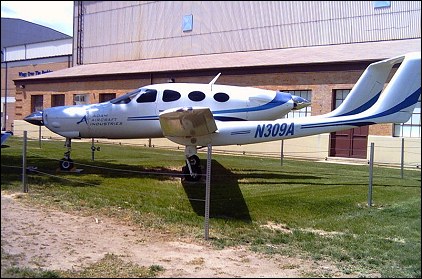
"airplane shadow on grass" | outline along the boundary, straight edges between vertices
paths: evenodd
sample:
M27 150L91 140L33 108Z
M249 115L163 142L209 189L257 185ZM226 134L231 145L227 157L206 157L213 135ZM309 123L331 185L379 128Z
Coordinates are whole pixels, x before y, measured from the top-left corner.
M136 165L119 164L101 161L97 161L93 162L88 160L80 159L75 160L75 168L84 170L80 173L74 172L60 171L57 166L58 162L54 160L42 158L33 158L29 157L27 161L27 166L32 166L36 167L36 171L26 173L30 174L29 181L34 184L47 185L53 182L59 182L63 183L62 176L66 174L66 178L65 182L67 186L76 187L95 187L101 184L103 180L99 178L84 176L94 174L106 178L120 178L147 177L163 181L168 180L181 179L181 183L195 213L203 217L205 210L206 172L206 160L202 160L203 168L203 176L199 182L189 182L184 179L181 169L172 169L164 167L147 167ZM250 222L251 218L245 201L239 186L238 179L239 177L216 161L212 159L212 170L210 200L210 218L236 219ZM4 167L4 173L8 173L6 179L8 182L21 180L22 169ZM2 160L7 161L9 166L21 166L22 162L20 157L3 155ZM2 183L2 188L7 185Z
M238 176L222 165L217 160L212 160L211 171L210 196L210 210L209 214L210 218L235 219L251 222L251 217L246 203L238 183ZM206 167L203 165L203 178L197 182L192 182L182 179L182 184L193 209L199 216L205 216L206 176ZM206 164L206 159L203 164Z
M241 185L253 185L257 187L268 185L282 185L305 184L309 186L319 186L323 185L318 180L323 178L317 175L304 175L300 172L296 173L289 172L285 173L281 170L243 169L230 169L212 159L210 197L210 218L235 219L251 223L251 218L248 207L241 190ZM113 162L99 161L93 162L89 160L77 159L74 166L84 169L82 175L95 174L104 178L119 178L148 177L162 181L180 179L184 190L194 212L200 216L205 216L206 166L206 160L202 160L203 178L197 182L189 182L184 179L179 167L173 168L157 166L147 167L137 165L117 164ZM30 182L42 185L48 182L63 182L61 176L73 173L57 172L58 161L41 158L33 158L29 157L27 166L36 166L39 171L31 172ZM94 176L79 178L80 174L75 173L75 179L66 179L66 185L74 187L95 187L104 181ZM7 186L9 182L21 180L21 168L10 168L2 166L2 188ZM8 162L4 165L21 166L23 160L18 156L2 155L2 162ZM349 182L343 182L342 186L348 186ZM325 181L324 186L332 186ZM381 186L395 186L393 185L377 185ZM340 186L336 182L335 186Z

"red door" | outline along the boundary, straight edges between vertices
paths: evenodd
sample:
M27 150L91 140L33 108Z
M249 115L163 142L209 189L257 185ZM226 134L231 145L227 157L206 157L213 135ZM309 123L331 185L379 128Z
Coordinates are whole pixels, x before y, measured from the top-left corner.
M336 157L358 158L367 159L367 145L369 129L369 126L364 126L347 130L336 132L330 134L330 149L329 156ZM338 107L344 100L351 91L348 89L340 89L334 91L333 100L334 109Z
M357 128L331 133L330 142L330 156L335 157L339 157L358 158L367 159L367 144L368 140L369 126L364 126Z

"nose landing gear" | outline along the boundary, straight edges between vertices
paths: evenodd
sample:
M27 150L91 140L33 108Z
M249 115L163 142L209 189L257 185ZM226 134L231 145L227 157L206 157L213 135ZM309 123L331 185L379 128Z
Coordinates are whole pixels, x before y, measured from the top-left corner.
M182 174L183 172L186 181L198 181L200 180L202 176L202 172L199 157L195 154L197 154L197 150L196 146L186 146L185 148L186 164L182 169Z
M70 171L74 166L73 160L70 158L71 148L71 139L66 137L65 146L67 149L68 150L64 153L64 157L60 160L59 165L60 170L65 171Z
M185 179L188 181L198 181L201 179L202 175L202 171L199 157L196 155L195 155L188 157L186 160L186 164L182 169L183 174L185 175Z

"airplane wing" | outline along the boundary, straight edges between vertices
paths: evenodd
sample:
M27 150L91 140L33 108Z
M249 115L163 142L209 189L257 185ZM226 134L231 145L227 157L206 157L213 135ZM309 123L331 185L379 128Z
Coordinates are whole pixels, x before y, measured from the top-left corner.
M166 110L159 114L159 118L160 124L162 129L163 135L169 138L174 137L184 137L182 138L196 137L209 135L217 131L217 127L214 118L210 109L208 108L200 108L184 107L186 108L181 108Z
M1 145L3 148L3 143L6 142L6 141L9 137L13 135L13 133L9 131L2 131L1 136Z

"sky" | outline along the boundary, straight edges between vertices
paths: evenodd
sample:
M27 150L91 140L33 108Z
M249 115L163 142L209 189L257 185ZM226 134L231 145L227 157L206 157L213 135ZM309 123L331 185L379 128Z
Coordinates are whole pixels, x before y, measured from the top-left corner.
M1 1L1 17L12 18L17 18L48 27L73 37L73 1Z

